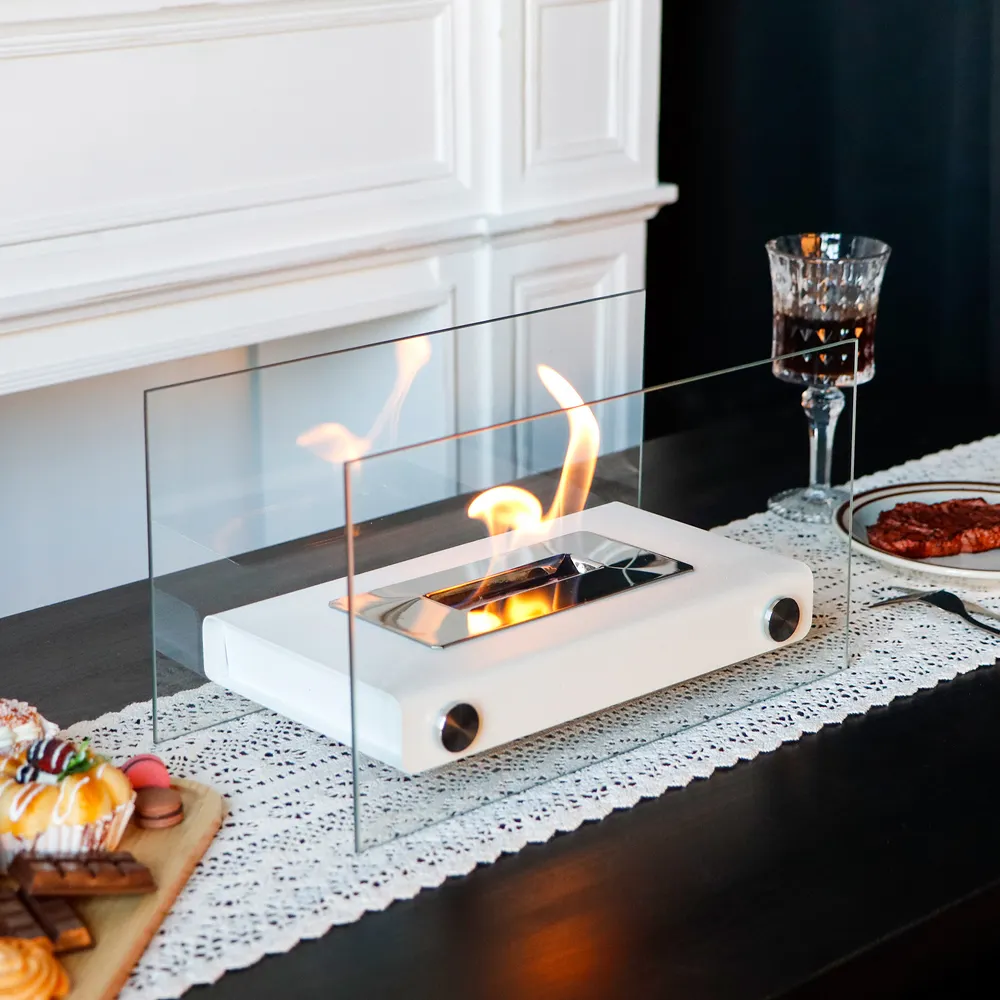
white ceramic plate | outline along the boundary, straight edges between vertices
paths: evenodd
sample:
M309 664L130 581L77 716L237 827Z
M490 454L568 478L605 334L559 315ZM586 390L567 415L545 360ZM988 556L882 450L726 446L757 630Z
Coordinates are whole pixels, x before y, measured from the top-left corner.
M994 582L1000 582L1000 549L939 558L915 559L884 552L867 543L867 528L876 522L879 514L903 502L918 502L930 504L955 499L982 498L992 504L1000 504L1000 483L955 482L950 481L900 484L871 490L856 495L853 526L853 540L856 547L873 559L913 573L925 573L939 577L951 577ZM847 538L848 506L845 502L835 513L834 524L843 537Z

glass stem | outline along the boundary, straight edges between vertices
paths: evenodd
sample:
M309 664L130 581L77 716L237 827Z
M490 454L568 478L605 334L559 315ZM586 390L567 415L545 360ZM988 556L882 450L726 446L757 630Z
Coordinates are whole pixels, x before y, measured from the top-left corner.
M807 500L825 501L830 494L833 445L836 424L845 404L845 396L839 388L812 386L803 392L801 400L802 407L809 422L810 454L810 476L809 485L805 495Z

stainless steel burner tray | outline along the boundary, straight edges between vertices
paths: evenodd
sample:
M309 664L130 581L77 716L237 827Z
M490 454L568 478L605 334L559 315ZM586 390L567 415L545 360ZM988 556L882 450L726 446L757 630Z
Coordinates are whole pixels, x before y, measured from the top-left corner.
M442 648L688 572L693 569L691 564L591 532L583 531L566 534L503 554L354 596L358 617L433 648ZM330 601L330 607L347 612L347 598Z

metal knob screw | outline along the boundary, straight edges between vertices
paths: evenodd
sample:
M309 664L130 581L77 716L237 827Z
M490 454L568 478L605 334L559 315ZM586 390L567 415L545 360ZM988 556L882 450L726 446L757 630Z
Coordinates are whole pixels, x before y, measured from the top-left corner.
M471 705L467 703L459 703L442 713L440 725L440 738L445 749L452 753L458 753L468 748L475 741L480 725L480 719L478 711Z
M795 632L800 622L801 612L798 604L793 598L783 597L773 601L766 611L764 617L765 625L768 633L775 642L786 642Z

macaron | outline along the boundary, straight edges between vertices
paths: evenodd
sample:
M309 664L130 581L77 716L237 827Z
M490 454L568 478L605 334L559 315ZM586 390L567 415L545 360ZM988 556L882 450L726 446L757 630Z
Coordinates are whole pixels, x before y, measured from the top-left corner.
M183 804L180 793L176 789L148 786L139 790L136 797L134 817L137 826L146 829L165 829L179 824L184 818Z
M129 759L121 768L128 778L134 789L138 790L147 787L170 788L170 776L166 767L161 759L151 754L140 754Z

